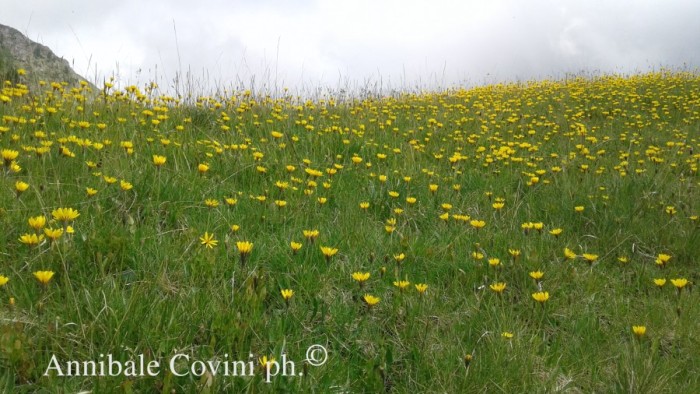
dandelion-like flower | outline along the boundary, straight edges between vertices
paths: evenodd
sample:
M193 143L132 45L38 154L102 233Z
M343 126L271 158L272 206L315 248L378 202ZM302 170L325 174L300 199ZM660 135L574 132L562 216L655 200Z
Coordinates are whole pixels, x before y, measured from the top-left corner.
M423 283L419 283L414 285L419 294L422 295L425 293L428 287L428 285Z
M302 247L302 243L291 241L290 243L290 247L292 251L293 254L297 254L297 253Z
M15 184L15 189L18 195L22 193L28 189L30 185L28 183L21 181L17 181Z
M55 229L50 228L46 228L45 230L44 228L44 233L46 236L48 238L53 242L60 238L63 234L65 229L61 228Z
M155 155L152 156L152 161L155 166L159 168L163 166L166 163L167 159L165 156Z
M313 243L315 239L319 236L319 230L303 230L303 235L307 240L309 243Z
M338 250L339 249L325 246L321 246L320 249L326 260L326 261L330 261L331 258L336 254L337 254Z
M671 282L679 291L688 285L689 281L685 278L679 278L677 279L671 279Z
M394 281L393 284L393 285L398 288L402 291L406 289L410 284L410 282L406 280L402 280L398 281Z
M359 285L361 289L363 287L365 282L370 278L370 273L368 272L355 272L351 275L353 280L355 280Z
M363 299L367 306L371 308L372 307L379 303L380 299L380 298L374 296L369 294L365 294L363 297Z
M41 230L45 225L46 223L46 218L43 214L38 216L29 218L28 221L30 227L37 231Z
M204 235L199 238L200 240L201 245L203 245L207 248L213 248L218 245L218 240L215 239L213 234L209 234L208 232L205 232Z
M291 289L281 289L281 295L287 304L288 304L290 299L293 297L294 293L295 292Z
M54 271L37 271L33 273L33 274L38 281L43 285L47 285L50 281L54 275Z
M80 213L76 210L72 208L59 208L52 211L52 215L54 219L60 222L64 222L64 227L66 223L75 219L80 216Z
M655 262L660 268L665 268L668 263L672 257L672 256L667 254L661 253L660 255L659 253L656 259Z
M585 253L582 256L584 260L591 264L592 264L597 260L599 256L595 254Z
M486 226L486 222L482 220L471 220L470 223L470 225L474 228L478 230Z
M240 241L236 242L237 249L239 253L242 266L243 265L244 265L247 258L251 253L254 245L252 242L246 241Z
M499 294L503 293L507 286L506 283L502 282L499 282L492 284L489 286L491 290L498 294Z
M563 230L564 229L558 228L557 228L550 230L549 233L550 234L556 237L557 237L562 234Z
M643 337L645 335L646 331L646 326L638 325L634 325L633 324L632 329L633 334L639 338Z
M43 235L38 235L34 233L30 234L24 234L19 238L19 242L31 246L35 246L39 244L43 241L44 237Z
M545 291L546 292L536 292L532 294L532 298L536 301L542 304L544 304L550 298L549 293Z
M120 180L120 188L125 191L128 191L132 189L133 187L133 185L129 182L124 180Z
M543 272L538 270L539 271L534 271L529 273L529 276L533 279L539 282L542 278L543 278L544 274Z
M18 157L19 153L18 151L7 149L3 149L0 153L2 157L4 164L4 165L9 167L14 160Z

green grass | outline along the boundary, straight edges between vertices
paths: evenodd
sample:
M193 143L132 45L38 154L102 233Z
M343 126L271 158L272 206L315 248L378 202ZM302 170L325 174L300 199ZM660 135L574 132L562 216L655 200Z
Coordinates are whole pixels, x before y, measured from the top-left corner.
M292 97L272 99L242 92L231 97L207 97L186 105L149 89L90 93L87 87L31 91L9 84L2 90L0 148L17 151L20 171L5 162L0 177L0 274L10 279L0 290L0 387L3 391L184 392L693 392L700 389L698 298L699 213L700 85L696 73L664 73L489 86L474 89L336 103L330 99L308 102ZM162 364L156 376L44 376L53 355L61 362L99 360L109 355L122 362L142 357ZM238 360L255 363L255 376L174 376L168 362L180 353L195 361ZM31 247L18 239L34 232L27 219L44 214L51 229L63 226L50 217L60 206L79 210L72 233ZM267 383L259 356L293 359L297 376L275 376ZM328 362L315 367L304 362L307 349L316 343L328 349ZM254 249L242 265L236 242L253 241ZM56 273L47 285L41 285L32 274L45 269ZM207 231L219 244L207 249L199 240ZM361 289L352 272L370 272L370 278ZM551 296L541 305L531 295L540 288ZM319 246L337 247L339 253L326 260ZM304 239L302 230L320 230L315 242ZM541 222L544 229L523 231L522 223ZM664 269L654 262L661 253L672 256ZM372 308L362 300L366 293L381 298ZM500 296L489 288L497 281L508 285ZM545 273L539 286L528 274L538 269ZM670 281L679 277L690 282L680 291ZM631 326L645 325L647 334L637 338ZM164 155L168 161L158 169L152 155ZM469 224L473 218L486 221L479 231ZM411 284L402 292L393 283L407 279ZM579 255L574 261L564 258L565 247ZM15 190L17 180L30 185L22 194ZM304 243L298 254L291 251L290 241ZM287 304L280 289L295 290ZM593 264L584 261L583 253L598 255ZM420 282L429 286L422 296L414 286ZM488 258L500 258L500 267L489 267ZM491 206L500 198L506 203L499 211ZM206 207L206 199L217 199L219 206ZM306 168L321 171L321 176L307 175ZM198 172L199 163L208 163L209 171ZM397 220L391 233L386 228L389 219ZM407 257L399 265L394 257L402 252ZM669 279L661 289L652 280ZM122 179L134 188L121 190ZM508 249L522 252L515 259ZM88 187L99 191L87 197Z

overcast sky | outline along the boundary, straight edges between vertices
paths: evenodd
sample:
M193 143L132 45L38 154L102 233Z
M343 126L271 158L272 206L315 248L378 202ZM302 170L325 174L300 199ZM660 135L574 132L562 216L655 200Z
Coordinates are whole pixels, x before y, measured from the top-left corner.
M94 81L113 74L121 84L146 82L155 79L162 85L172 85L177 73L191 72L189 79L200 89L249 85L254 77L256 86L289 87L297 92L322 87L336 88L378 87L385 89L437 88L537 78L560 77L567 73L640 72L666 67L697 69L700 64L700 0L611 0L603 1L507 0L503 1L451 0L149 0L3 0L0 23L14 27L71 62L77 72Z

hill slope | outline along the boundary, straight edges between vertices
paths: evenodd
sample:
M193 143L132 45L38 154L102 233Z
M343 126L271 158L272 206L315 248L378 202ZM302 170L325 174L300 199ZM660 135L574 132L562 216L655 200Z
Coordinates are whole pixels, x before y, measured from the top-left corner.
M24 82L31 86L41 80L48 81L58 81L67 82L72 85L86 79L73 71L67 60L57 56L47 47L31 40L14 28L0 24L0 79L18 82L17 69L25 69L28 74Z

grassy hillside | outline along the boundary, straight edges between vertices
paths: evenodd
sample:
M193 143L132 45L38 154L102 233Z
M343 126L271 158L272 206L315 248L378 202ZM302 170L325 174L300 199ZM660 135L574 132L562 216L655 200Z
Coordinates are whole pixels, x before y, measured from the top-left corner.
M439 93L339 102L329 98L309 102L292 97L273 99L242 92L229 97L203 97L188 105L159 93L155 85L93 95L87 85L72 90L55 83L33 92L6 83L0 95L0 148L3 157L0 196L0 353L0 386L3 391L186 392L694 392L700 390L700 303L698 297L700 238L700 77L694 73L665 73L497 85ZM150 373L129 365L141 362L155 366Z

